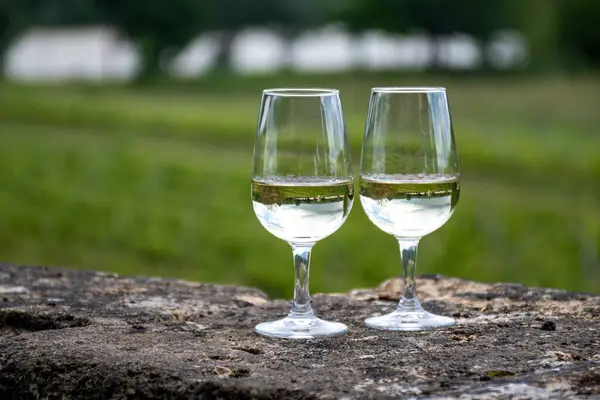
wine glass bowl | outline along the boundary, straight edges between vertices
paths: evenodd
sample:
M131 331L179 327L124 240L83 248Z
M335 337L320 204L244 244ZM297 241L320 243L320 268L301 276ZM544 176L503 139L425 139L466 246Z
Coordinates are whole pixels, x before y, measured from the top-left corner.
M453 319L432 314L423 309L416 295L416 284L415 275L418 240L443 226L452 215L458 202L460 193L460 179L457 153L445 88L372 88L361 156L360 189L361 204L369 220L381 230L395 237L399 242L401 254L403 286L403 294L396 310L390 314L368 318L365 322L370 327L379 329L416 331L451 326L456 323Z
M288 180L279 180L275 176L252 180L252 192L253 206L256 216L265 229L278 238L290 243L315 243L337 231L345 221L352 206L354 188L352 179L343 179L339 180L322 177L312 177L299 180L292 178Z
M295 277L295 287L292 308L287 317L276 321L260 323L255 329L258 333L268 336L290 338L313 338L340 334L347 331L347 327L342 323L325 321L316 317L311 307L308 286L311 250L315 243L334 233L342 226L351 211L354 197L354 188L349 149L338 90L332 89L270 89L263 92L255 141L251 190L253 209L261 225L274 236L289 243L293 250Z
M443 226L449 219L453 213L459 198L460 184L457 176L447 175L383 175L373 178L368 175L360 179L361 190L360 197L361 203L366 214L372 223L385 232L398 238L418 238L428 235Z

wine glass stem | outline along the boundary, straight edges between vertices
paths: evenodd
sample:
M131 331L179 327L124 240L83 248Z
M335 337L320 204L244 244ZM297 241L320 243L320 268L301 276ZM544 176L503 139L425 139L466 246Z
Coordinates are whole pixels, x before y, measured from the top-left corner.
M311 318L315 316L310 304L309 283L310 257L312 248L314 244L310 244L291 244L293 252L295 276L294 295L294 299L292 303L292 308L289 314L289 317L294 318Z
M403 292L398 307L399 309L408 310L412 309L417 310L422 308L416 294L417 285L416 284L415 274L417 263L417 252L419 239L398 239L400 248L402 268Z

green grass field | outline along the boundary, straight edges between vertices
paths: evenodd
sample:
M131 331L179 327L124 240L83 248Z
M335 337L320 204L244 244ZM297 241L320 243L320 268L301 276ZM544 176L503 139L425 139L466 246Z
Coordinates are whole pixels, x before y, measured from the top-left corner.
M355 163L358 159L370 87L385 85L442 85L448 88L462 171L462 193L457 211L445 226L421 242L418 273L437 273L485 281L506 281L570 289L600 292L600 113L600 76L567 78L529 77L479 78L346 75L327 77L282 76L250 79L220 76L194 83L166 83L150 87L92 87L88 86L28 87L0 84L0 261L52 265L257 286L275 296L291 297L293 278L290 246L270 235L255 219L250 200L250 174L252 151L261 88L279 86L331 86L340 88ZM337 233L314 246L311 281L312 290L333 292L374 285L400 272L399 256L396 241L370 224L357 201L348 221Z

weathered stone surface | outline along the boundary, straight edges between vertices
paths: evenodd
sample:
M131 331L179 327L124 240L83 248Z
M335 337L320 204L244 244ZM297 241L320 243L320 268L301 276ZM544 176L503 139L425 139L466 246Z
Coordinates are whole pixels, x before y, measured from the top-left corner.
M288 301L270 300L257 289L158 279L120 277L108 274L30 267L0 265L0 399L214 399L291 399L478 398L561 398L580 397L600 398L600 296L503 284L490 285L440 277L421 277L419 291L427 309L458 318L457 328L423 333L384 332L367 329L362 322L365 317L392 310L399 293L399 281L388 281L375 290L357 290L345 295L316 295L312 301L320 316L345 322L351 329L347 335L330 339L302 341L267 339L253 333L252 328L258 322L283 316L288 310Z

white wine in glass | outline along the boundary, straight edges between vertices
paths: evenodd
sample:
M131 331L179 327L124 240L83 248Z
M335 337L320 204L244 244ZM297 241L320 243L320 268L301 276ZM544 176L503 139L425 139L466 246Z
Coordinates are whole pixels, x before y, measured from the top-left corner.
M352 179L333 180L325 177L317 177L299 182L283 182L268 177L261 180L253 179L252 184L252 195L254 210L261 224L274 236L291 243L311 242L319 240L332 234L342 225L352 206L354 189Z
M348 329L343 323L327 321L317 318L311 306L308 286L311 249L316 242L325 238L339 229L348 217L353 205L354 191L350 154L338 91L333 89L270 89L263 92L254 149L253 171L251 189L254 212L264 228L274 236L289 243L293 251L295 275L295 287L292 308L287 317L276 321L260 323L255 330L262 335L286 338L313 338L343 334Z
M458 202L460 193L460 180L456 148L445 88L395 88L372 88L362 150L360 180L360 198L364 211L372 223L398 240L401 253L403 294L396 310L386 315L368 318L364 323L373 328L391 330L418 331L451 326L456 323L452 318L435 315L424 310L417 297L415 276L418 244L420 239L442 227L452 215Z

